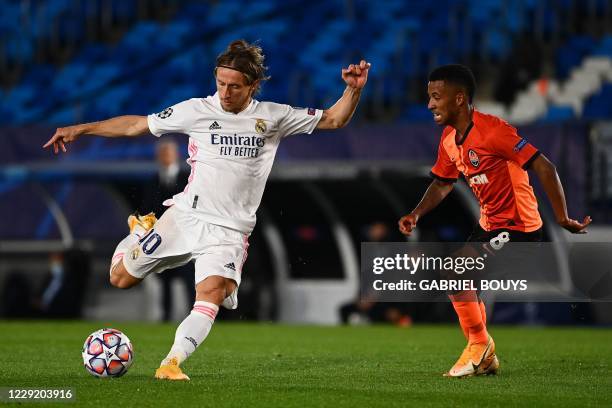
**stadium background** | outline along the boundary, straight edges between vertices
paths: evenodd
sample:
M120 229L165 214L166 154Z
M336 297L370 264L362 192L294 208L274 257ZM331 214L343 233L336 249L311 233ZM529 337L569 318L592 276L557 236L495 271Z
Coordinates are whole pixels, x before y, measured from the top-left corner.
M413 208L429 182L427 173L434 159L440 132L426 108L426 76L434 66L452 62L468 64L478 79L477 108L507 119L556 164L566 190L571 217L592 216L595 223L586 239L598 242L611 241L612 75L612 6L608 0L562 1L529 0L417 1L235 1L3 0L0 18L0 135L0 318L79 318L102 321L133 320L154 321L160 319L159 282L153 278L126 293L108 285L108 262L114 246L126 233L125 220L141 199L141 188L155 173L155 138L124 139L84 138L69 147L69 154L56 157L41 147L57 127L124 114L150 114L187 98L207 95L215 91L212 73L215 57L232 39L260 40L271 76L258 99L318 108L329 107L343 91L340 68L363 57L372 63L369 81L353 121L345 130L289 138L281 144L253 234L241 292L239 312L224 312L222 319L234 319L333 324L341 322L340 308L357 299L360 241L401 241L395 227L398 218ZM490 316L494 323L545 324L611 324L610 304L515 303L495 306ZM463 183L441 207L420 222L418 240L462 241L476 220L476 203ZM385 305L378 318L400 324L454 321L451 305ZM548 238L567 248L573 238L556 227L544 202ZM188 311L181 288L174 287L177 321ZM186 137L177 135L185 159ZM348 317L351 322L365 321L358 313Z

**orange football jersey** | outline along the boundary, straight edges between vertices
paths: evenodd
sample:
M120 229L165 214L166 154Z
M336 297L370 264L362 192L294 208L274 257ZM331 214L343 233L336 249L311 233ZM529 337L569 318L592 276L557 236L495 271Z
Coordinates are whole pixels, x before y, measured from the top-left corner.
M456 130L448 125L443 131L438 150L437 161L430 173L433 177L449 182L455 182L461 172L464 176L479 202L481 210L480 225L486 231L505 228L524 232L531 232L540 229L542 224L535 196L526 170L540 153L536 148L518 135L516 130L506 122L494 116L474 111L472 121L461 140L456 141Z

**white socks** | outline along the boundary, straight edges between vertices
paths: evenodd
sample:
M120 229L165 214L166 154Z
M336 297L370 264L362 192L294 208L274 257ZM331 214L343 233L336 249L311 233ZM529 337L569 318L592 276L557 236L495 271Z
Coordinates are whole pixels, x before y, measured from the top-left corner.
M121 261L126 253L133 245L137 243L139 239L140 239L138 235L134 233L130 233L127 237L122 240L117 246L113 254L111 261L110 271L112 271L115 266Z
M196 301L191 312L182 322L178 327L176 331L174 344L166 358L162 361L162 365L167 364L172 358L176 358L179 364L189 357L201 343L205 340L211 329L218 311L219 307L213 303L202 301Z

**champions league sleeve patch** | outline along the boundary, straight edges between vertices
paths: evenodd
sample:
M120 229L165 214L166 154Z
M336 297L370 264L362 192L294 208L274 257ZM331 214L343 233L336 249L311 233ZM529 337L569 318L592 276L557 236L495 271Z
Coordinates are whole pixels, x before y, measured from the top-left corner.
M162 119L163 119L167 118L171 116L173 112L173 109L170 107L156 114L156 116Z
M297 107L293 107L293 109L298 110L306 110L306 113L309 115L314 116L316 113L316 109L312 108Z
M528 143L526 139L524 138L523 138L514 146L513 151L517 153Z

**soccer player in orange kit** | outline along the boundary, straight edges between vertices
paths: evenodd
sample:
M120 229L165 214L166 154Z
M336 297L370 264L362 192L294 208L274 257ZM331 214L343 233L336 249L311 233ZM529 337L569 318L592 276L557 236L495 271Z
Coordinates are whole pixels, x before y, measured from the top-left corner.
M399 230L409 236L421 217L437 206L451 191L460 174L464 176L479 202L481 211L479 224L468 240L472 242L487 242L503 234L511 242L523 242L538 241L542 240L542 221L538 211L537 202L526 170L531 169L537 174L551 203L558 225L573 233L585 233L592 219L588 216L581 222L569 218L563 189L554 165L532 145L518 135L516 129L500 118L479 112L473 106L476 82L470 69L462 65L452 64L436 68L429 76L428 89L429 100L428 106L436 123L444 126L439 146L437 160L431 171L433 180L416 208L399 220ZM465 291L449 295L468 343L461 356L445 376L460 377L497 373L499 362L495 352L495 344L486 327L486 315L484 305L475 291Z

